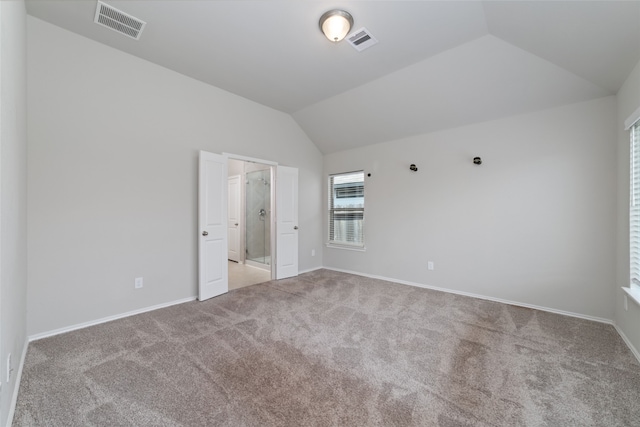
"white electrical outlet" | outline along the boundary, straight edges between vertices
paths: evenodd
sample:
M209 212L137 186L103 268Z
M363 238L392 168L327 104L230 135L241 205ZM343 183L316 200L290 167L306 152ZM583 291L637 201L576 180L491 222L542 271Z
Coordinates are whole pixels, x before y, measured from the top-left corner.
M315 256L315 249L312 249L311 254L312 257Z
M138 289L143 287L143 277L139 277L135 278L135 289Z
M434 262L430 261L428 263L428 267L427 265L428 270L434 270Z
M7 365L6 380L7 384L9 382L11 378L11 374L13 370L11 367L11 353L9 353L7 359Z

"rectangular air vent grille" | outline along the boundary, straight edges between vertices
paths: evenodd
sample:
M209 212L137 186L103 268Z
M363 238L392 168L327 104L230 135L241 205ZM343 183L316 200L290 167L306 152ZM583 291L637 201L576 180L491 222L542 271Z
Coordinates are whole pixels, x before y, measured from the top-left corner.
M141 33L145 27L146 23L132 16L110 6L98 0L94 22L98 24L118 32L128 37L139 40Z
M356 50L361 51L370 47L378 43L378 40L374 37L371 34L367 29L363 27L347 36L348 41Z

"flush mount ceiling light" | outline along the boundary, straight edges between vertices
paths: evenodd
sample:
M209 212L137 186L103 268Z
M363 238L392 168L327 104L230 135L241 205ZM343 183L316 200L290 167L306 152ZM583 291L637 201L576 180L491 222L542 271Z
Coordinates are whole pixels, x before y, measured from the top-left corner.
M341 10L335 9L326 12L321 17L319 23L320 29L329 40L333 42L337 42L343 39L349 32L353 24L353 17L348 12Z

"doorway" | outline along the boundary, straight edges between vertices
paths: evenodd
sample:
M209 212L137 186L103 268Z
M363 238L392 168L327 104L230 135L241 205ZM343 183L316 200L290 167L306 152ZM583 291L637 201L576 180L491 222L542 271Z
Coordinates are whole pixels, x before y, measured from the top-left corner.
M274 227L273 216L273 207L274 193L272 184L273 180L273 166L255 161L228 158L228 206L229 218L228 237L229 289L234 289L268 281L272 279L273 252L274 242L272 231Z
M269 220L270 232L269 271L265 270L269 280L278 280L298 276L298 168L279 165L275 163L226 153L218 154L200 150L198 162L198 299L202 301L229 292L229 274L228 255L230 251L228 243L231 228L239 228L238 232L244 237L244 214L234 216L240 218L237 223L230 221L229 206L229 187L228 178L234 171L229 172L230 167L239 166L231 159L254 164L261 164L269 167L271 180L270 201L270 212L264 212L265 220ZM246 259L246 248L242 248L243 264ZM245 163L240 163L243 178L245 171ZM246 245L243 237L238 243Z

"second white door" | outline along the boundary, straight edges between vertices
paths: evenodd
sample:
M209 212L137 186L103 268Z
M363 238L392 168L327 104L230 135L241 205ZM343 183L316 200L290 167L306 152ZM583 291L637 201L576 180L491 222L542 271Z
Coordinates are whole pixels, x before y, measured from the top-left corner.
M276 179L277 183L276 196L277 233L276 246L276 279L282 279L299 275L298 274L298 169L290 167L278 166Z

